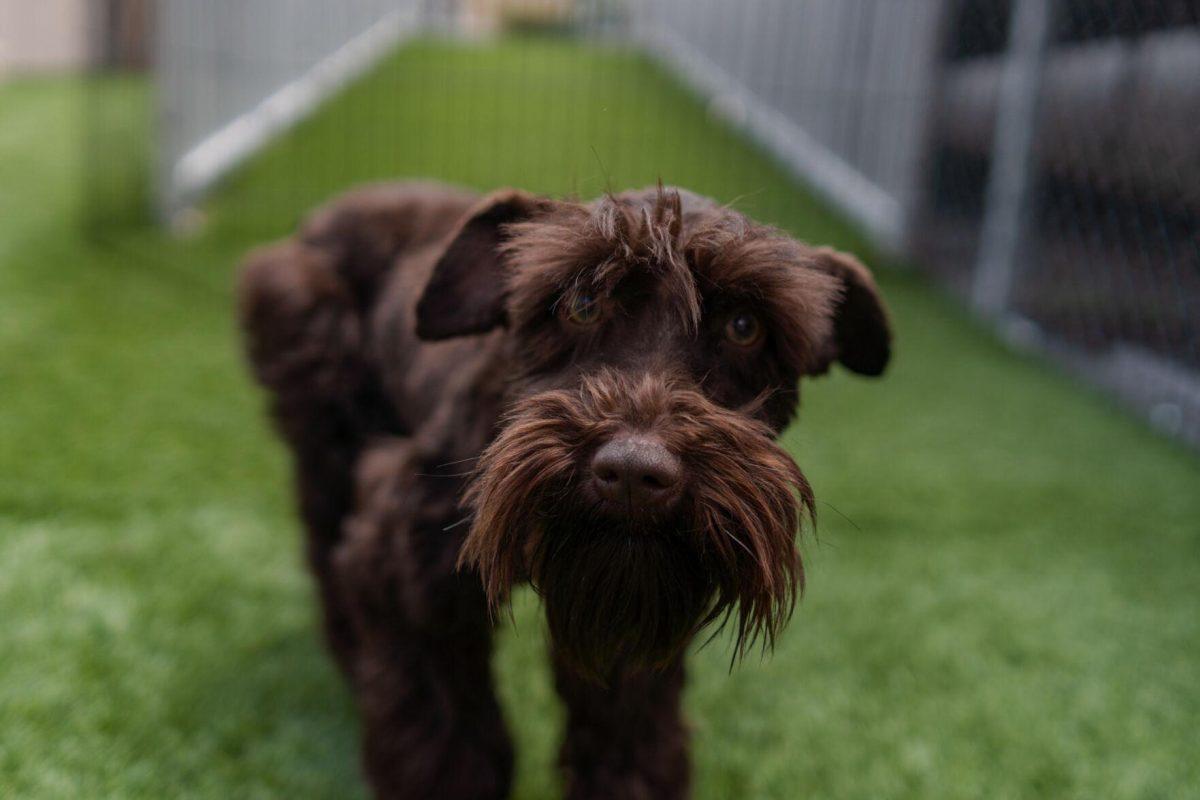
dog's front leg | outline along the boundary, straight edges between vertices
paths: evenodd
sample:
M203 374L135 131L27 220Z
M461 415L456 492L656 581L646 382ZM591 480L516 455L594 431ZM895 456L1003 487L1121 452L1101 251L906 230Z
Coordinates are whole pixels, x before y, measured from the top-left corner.
M454 566L465 526L456 526L458 480L432 477L408 439L379 443L366 453L358 471L359 501L336 557L339 584L355 626L359 646L352 665L352 682L363 720L363 761L368 778L378 798L490 800L507 796L512 772L512 748L493 689L489 664L492 629L478 575L457 572Z
M627 672L618 674L603 686L580 677L556 657L555 662L556 685L567 709L566 733L560 755L568 800L681 800L689 796L690 782L687 732L680 706L684 677L682 657L662 672Z

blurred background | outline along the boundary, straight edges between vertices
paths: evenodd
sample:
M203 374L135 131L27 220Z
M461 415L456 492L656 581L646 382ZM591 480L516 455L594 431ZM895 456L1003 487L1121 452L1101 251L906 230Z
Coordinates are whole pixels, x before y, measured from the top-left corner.
M581 198L661 180L712 196L809 241L857 251L876 269L895 316L898 355L891 375L877 384L840 376L808 386L800 422L784 436L822 499L819 533L805 542L813 586L778 654L728 674L720 643L694 655L690 698L699 797L1200 797L1194 730L1200 722L1200 130L1200 1L1186 0L0 0L0 496L0 719L0 794L19 796L348 796L358 788L353 711L319 648L287 490L287 467L240 365L229 292L234 264L247 247L288 234L311 207L359 182L425 176L485 189L506 185ZM554 750L560 720L544 665L535 598L524 597L496 667L521 750L517 796L555 797Z

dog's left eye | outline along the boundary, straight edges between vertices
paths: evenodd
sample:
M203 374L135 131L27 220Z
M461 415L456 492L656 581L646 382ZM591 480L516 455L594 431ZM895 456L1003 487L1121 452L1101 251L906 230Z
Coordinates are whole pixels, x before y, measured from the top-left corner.
M588 292L577 292L570 298L567 308L567 318L574 324L583 326L590 325L599 320L600 316L600 305L594 295Z
M756 316L748 312L738 312L731 316L726 324L725 331L726 338L733 343L741 347L748 347L758 343L763 335L763 327Z

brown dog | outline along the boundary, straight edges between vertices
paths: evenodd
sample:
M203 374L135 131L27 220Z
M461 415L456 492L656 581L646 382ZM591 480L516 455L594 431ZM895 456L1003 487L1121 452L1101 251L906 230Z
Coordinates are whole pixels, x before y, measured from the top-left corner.
M364 721L365 770L378 796L401 798L500 798L509 788L513 755L489 674L492 616L516 583L531 581L546 608L558 688L567 706L567 731L561 757L570 798L682 798L689 793L687 738L680 712L684 648L707 625L732 623L737 652L774 641L804 583L795 534L813 499L802 473L773 439L795 414L799 377L825 372L834 360L861 374L878 375L889 361L890 333L883 305L869 272L849 255L807 246L692 193L659 188L608 196L587 204L546 199L507 189L484 197L438 185L406 184L358 189L317 212L295 238L259 251L245 264L240 285L241 316L256 377L271 391L276 421L294 453L310 563L320 585L328 640L358 699Z

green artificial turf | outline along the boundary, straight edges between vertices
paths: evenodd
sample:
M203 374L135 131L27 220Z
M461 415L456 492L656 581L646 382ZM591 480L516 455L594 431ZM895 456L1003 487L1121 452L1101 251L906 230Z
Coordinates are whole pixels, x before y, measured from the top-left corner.
M190 240L173 239L147 226L112 226L102 246L79 235L82 86L63 79L0 86L0 797L360 797L353 706L318 642L309 583L302 567L283 451L264 425L261 399L244 375L231 316L230 270L247 245L287 229L305 207L353 181L393 175L434 175L483 187L512 183L543 191L582 193L665 180L714 194L814 241L861 247L849 229L646 62L632 54L541 41L477 47L425 44L409 47L241 172L208 204L208 231ZM1045 366L1007 352L909 273L881 274L899 334L895 367L882 382L837 375L807 385L801 421L784 438L813 482L820 502L820 535L805 542L811 588L774 656L727 672L728 652L720 641L693 656L687 706L693 732L697 798L1175 798L1200 796L1200 472L1196 460ZM536 603L526 594L500 637L497 675L519 749L517 798L554 798L559 788L552 766L562 718L548 680ZM132 122L117 142L125 156L144 146L145 84L115 79L91 88L109 115ZM131 180L104 169L126 206Z

